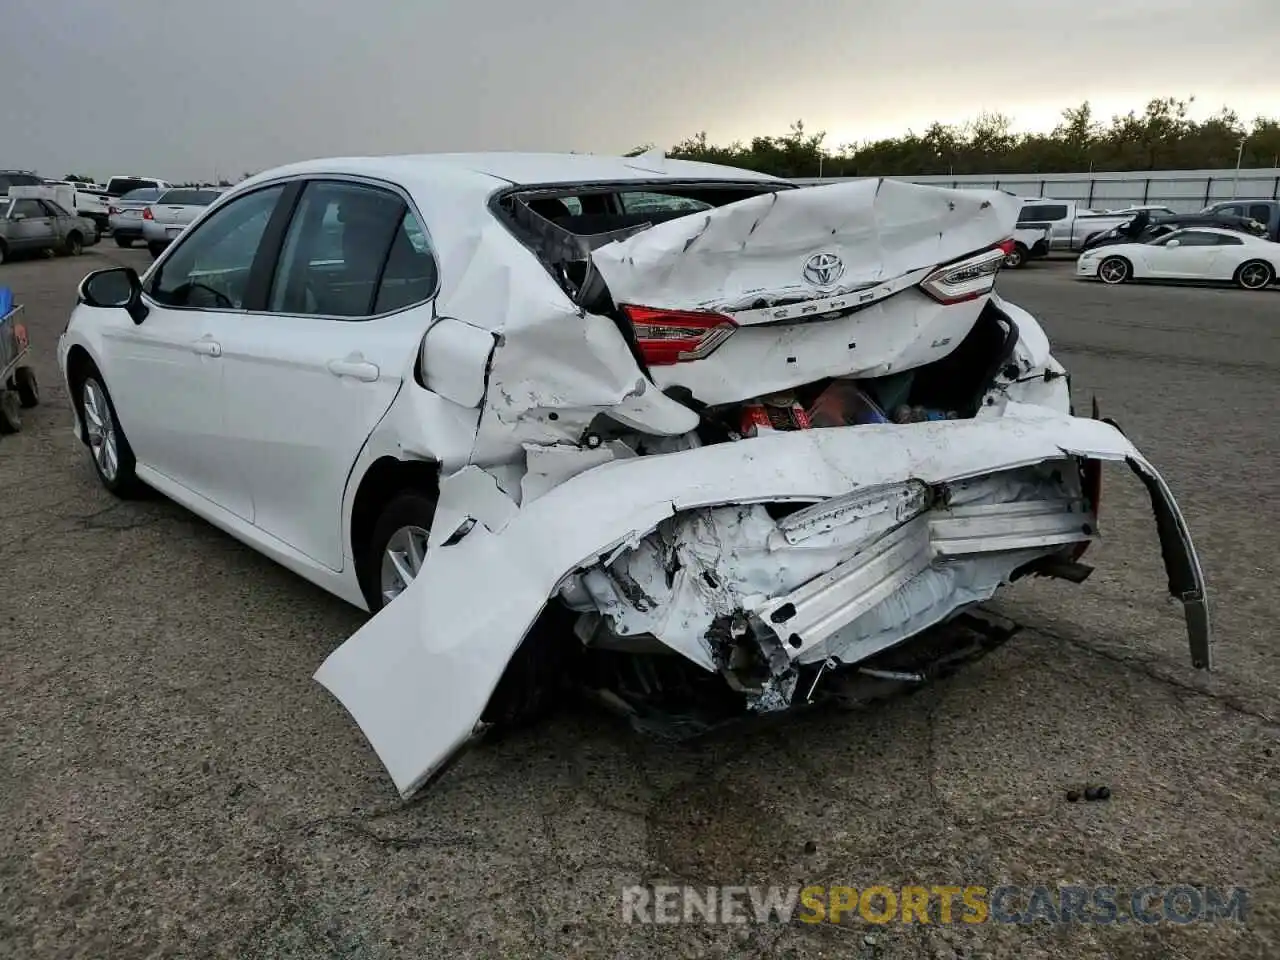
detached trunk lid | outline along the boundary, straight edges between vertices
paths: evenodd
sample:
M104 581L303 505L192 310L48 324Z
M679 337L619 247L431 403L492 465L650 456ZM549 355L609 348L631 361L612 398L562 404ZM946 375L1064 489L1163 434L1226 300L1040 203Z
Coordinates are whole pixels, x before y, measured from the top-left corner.
M590 258L614 305L634 331L638 351L659 387L687 387L699 401L710 404L734 402L831 377L872 376L920 366L951 352L973 326L991 290L1017 218L1019 201L998 191L959 191L886 180L864 180L769 193L662 223L594 250Z

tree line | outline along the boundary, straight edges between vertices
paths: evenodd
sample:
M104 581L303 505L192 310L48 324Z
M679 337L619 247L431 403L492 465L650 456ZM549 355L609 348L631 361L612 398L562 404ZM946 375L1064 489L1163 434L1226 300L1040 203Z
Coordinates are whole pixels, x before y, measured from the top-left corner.
M922 134L911 130L902 136L827 148L825 132L810 133L798 120L784 136L760 136L724 145L710 143L704 132L683 140L665 153L669 157L726 164L788 178L1047 173L1235 168L1238 154L1242 168L1280 166L1280 119L1259 117L1248 124L1227 107L1200 122L1189 117L1194 97L1183 101L1172 97L1152 99L1143 110L1099 120L1089 102L1064 110L1056 127L1049 133L1014 132L1011 118L1001 113L985 113L962 125L931 124ZM646 144L629 152L632 156L654 148Z

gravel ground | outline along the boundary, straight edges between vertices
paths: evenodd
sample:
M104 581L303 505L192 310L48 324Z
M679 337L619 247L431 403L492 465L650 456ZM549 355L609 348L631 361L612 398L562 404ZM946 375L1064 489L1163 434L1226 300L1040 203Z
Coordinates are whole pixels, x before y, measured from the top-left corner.
M403 805L352 721L309 675L363 617L164 500L121 506L98 487L85 453L73 440L53 353L82 273L112 258L142 266L145 255L101 247L81 258L6 264L0 274L26 304L44 400L21 434L0 439L2 598L0 607L0 955L16 957L791 957L1275 957L1280 950L1277 735L1274 552L1280 497L1280 293L1079 285L1064 262L1037 263L1001 279L1002 292L1043 318L1084 409L1093 393L1167 476L1189 518L1210 580L1218 643L1215 675L1192 671L1178 606L1168 601L1145 493L1124 467L1108 471L1102 516L1105 539L1088 557L1099 569L1085 585L1020 582L994 607L1026 626L1016 640L955 677L868 711L798 717L675 749L648 741L575 707L533 731L474 749L435 789ZM1218 884L1250 887L1248 922L1153 926L845 925L653 926L620 922L621 887L669 881L697 884ZM1109 802L1068 804L1065 792L1088 781L1110 785Z

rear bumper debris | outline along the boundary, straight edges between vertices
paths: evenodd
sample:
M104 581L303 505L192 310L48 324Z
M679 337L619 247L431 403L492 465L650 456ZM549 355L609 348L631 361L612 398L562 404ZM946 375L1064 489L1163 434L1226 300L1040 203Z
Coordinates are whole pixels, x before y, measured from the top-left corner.
M551 596L594 616L613 638L644 633L709 671L734 672L747 645L759 651L753 709L785 708L795 695L797 670L809 663L857 663L988 598L1019 569L1095 537L1096 521L1079 485L1080 460L1126 461L1150 492L1171 592L1184 605L1193 665L1212 666L1204 578L1186 524L1164 480L1116 427L1009 402L1001 414L969 420L784 432L662 455L633 457L590 467L517 508L487 509L492 478L472 467L442 484L436 541L413 585L331 654L315 676L353 715L404 796L420 788L480 729L483 710L513 654Z

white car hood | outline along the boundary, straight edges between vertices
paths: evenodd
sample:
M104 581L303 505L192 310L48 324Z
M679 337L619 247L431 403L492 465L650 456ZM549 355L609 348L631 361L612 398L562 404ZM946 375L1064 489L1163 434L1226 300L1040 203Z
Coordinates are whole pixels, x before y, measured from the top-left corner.
M1118 430L1106 423L1009 402L1001 414L966 421L824 429L776 434L663 455L635 457L590 467L518 508L498 491L491 476L472 466L442 483L433 547L413 584L328 657L315 676L351 712L404 797L419 789L481 728L481 716L507 664L547 602L567 576L640 539L675 512L723 504L790 500L819 501L863 487L912 480L942 483L1071 456L1127 461L1151 491L1171 593L1185 604L1195 665L1209 667L1209 629L1203 576L1183 518L1159 474Z

